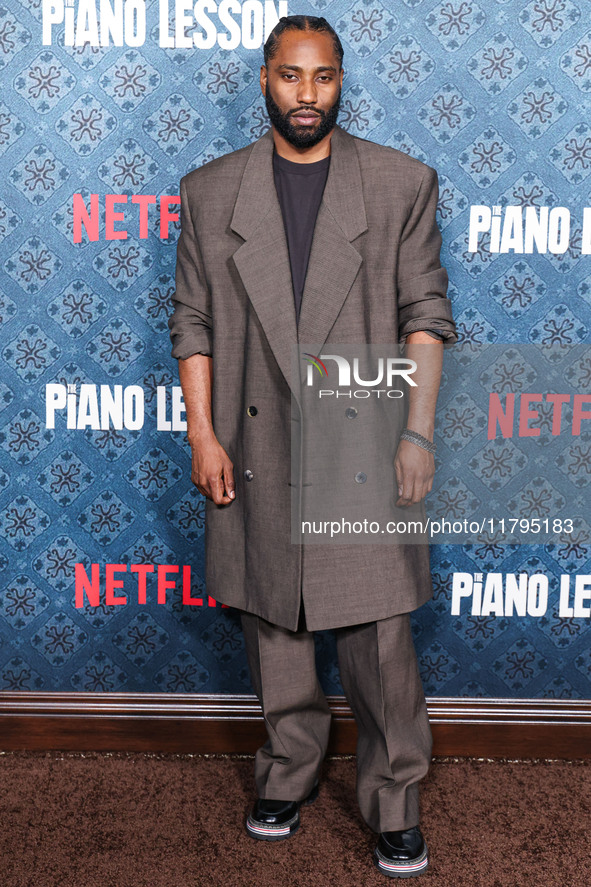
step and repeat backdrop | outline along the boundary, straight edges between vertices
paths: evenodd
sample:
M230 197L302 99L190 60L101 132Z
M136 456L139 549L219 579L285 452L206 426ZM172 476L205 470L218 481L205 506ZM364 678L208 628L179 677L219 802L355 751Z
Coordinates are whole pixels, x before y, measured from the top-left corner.
M324 15L339 33L346 55L340 124L354 135L397 148L437 168L440 183L439 220L453 308L463 349L454 386L444 384L440 401L439 450L441 514L461 516L498 496L520 496L521 514L542 521L561 520L553 534L514 543L463 536L431 546L435 597L412 616L425 691L432 696L591 698L591 551L585 531L573 533L563 521L586 512L591 488L591 359L585 345L591 341L591 24L587 0L474 1L470 0L361 0L337 2L137 0L2 0L0 18L0 690L251 693L237 615L213 601L204 584L204 501L192 484L182 397L168 332L179 226L179 178L190 170L253 141L269 128L258 81L264 40L282 14ZM341 692L330 631L317 635L319 665L326 692ZM495 432L507 445L502 458L487 451L492 403ZM539 421L539 445L533 452L529 432Z

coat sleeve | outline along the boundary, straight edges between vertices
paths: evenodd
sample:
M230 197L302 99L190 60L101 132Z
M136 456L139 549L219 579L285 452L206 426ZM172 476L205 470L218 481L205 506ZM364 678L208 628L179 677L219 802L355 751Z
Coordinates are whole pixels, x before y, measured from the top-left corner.
M411 212L403 230L399 246L398 269L399 342L404 341L409 334L420 330L438 332L448 344L457 341L456 327L452 315L451 302L447 297L448 274L440 263L441 236L436 220L436 212L438 197L438 178L434 169L427 167Z
M181 208L180 212L181 230L177 246L176 277L176 290L172 297L173 312L168 321L172 346L172 357L185 359L196 353L212 356L212 320L211 295L207 284L201 252L189 209L185 177L180 183Z

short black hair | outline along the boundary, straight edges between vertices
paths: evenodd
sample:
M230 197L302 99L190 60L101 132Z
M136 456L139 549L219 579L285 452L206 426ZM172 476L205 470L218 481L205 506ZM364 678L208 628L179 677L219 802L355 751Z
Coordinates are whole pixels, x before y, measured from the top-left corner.
M263 47L264 55L264 64L268 67L268 61L276 55L279 45L279 38L285 30L292 29L328 32L332 36L335 53L339 61L339 65L341 68L344 52L340 39L335 31L325 18L308 15L292 15L290 16L282 16L269 35Z

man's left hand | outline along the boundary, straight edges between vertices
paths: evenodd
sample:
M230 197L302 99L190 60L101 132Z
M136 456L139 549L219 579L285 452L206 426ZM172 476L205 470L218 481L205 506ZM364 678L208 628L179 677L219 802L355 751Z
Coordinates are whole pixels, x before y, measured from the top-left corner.
M435 470L434 455L427 450L409 441L400 440L394 463L398 487L399 497L395 506L407 506L419 503L430 491L432 487Z

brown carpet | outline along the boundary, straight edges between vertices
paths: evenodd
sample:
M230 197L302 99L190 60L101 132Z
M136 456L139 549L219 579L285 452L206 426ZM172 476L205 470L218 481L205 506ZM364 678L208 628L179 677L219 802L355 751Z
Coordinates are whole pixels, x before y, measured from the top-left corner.
M252 758L98 753L14 753L0 754L0 887L219 887L376 887L402 882L384 877L372 867L371 854L376 840L358 815L354 794L355 762L349 758L333 758L326 761L319 800L303 810L300 831L285 843L258 842L247 836L242 823L253 798ZM436 758L422 791L422 825L431 853L431 870L408 883L435 887L591 887L591 762L508 762Z

